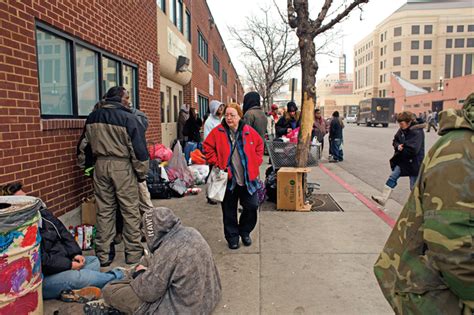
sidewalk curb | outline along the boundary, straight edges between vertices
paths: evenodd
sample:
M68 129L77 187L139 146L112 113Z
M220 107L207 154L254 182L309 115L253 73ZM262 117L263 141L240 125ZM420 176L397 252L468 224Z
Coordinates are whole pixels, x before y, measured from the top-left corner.
M329 170L322 164L320 163L319 168L343 187L352 194L360 201L366 206L376 215L392 228L395 226L396 220L391 217L383 211L379 209L377 205L371 201L365 196L346 182L338 176Z

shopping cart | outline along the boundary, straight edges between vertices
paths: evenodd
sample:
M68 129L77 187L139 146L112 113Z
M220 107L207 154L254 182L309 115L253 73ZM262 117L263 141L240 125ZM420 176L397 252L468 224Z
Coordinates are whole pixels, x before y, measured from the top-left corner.
M277 170L282 167L297 167L297 161L296 156L297 148L297 144L295 143L276 141L265 141L265 144L270 157L273 169ZM303 167L317 166L320 159L321 143L310 146L307 163Z

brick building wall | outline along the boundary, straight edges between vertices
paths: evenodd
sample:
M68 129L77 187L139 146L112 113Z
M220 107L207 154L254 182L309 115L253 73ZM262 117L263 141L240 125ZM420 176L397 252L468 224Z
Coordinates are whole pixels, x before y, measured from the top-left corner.
M157 52L157 29L156 2L152 0L129 1L121 0L94 1L58 0L43 1L35 0L2 0L0 6L0 96L0 185L14 181L22 181L26 192L34 196L40 197L57 216L78 207L82 198L91 193L91 181L84 178L82 171L76 165L76 146L84 124L84 119L44 119L41 114L35 32L35 21L41 22L94 46L138 65L138 86L140 107L148 116L151 122L146 138L160 142L159 63ZM153 63L154 89L147 88L147 78L146 65L147 60Z
M226 50L225 45L219 33L217 25L213 24L211 28L210 18L212 18L209 8L205 0L184 2L191 14L192 46L192 69L193 73L191 81L184 89L184 102L197 106L195 91L197 90L198 94L208 98L209 102L215 99L222 100L225 104L231 97L240 103L243 101L243 88L236 71ZM202 33L208 44L208 59L207 63L198 55L198 30ZM220 63L220 72L218 76L213 69L213 56L215 54ZM213 96L209 92L209 74L213 75ZM223 68L227 73L227 84L224 84L222 74ZM234 92L235 83L237 86L237 96ZM222 96L221 93L221 85L222 87Z

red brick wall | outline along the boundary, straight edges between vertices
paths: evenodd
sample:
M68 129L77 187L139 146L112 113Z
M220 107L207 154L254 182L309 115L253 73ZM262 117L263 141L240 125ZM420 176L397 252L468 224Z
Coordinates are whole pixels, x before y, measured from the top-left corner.
M47 23L60 30L101 48L138 65L140 106L147 114L150 120L150 126L147 137L157 142L161 139L159 92L159 63L157 51L157 29L156 4L155 0L128 1L122 0L87 1L65 0L31 1L1 0L0 6L0 88L0 185L13 181L23 181L26 193L40 197L56 215L60 215L79 206L81 198L91 193L91 181L84 178L82 172L76 165L75 148L84 124L84 120L53 120L41 119L40 110L35 41L35 19ZM146 60L154 63L154 89L147 89L146 84Z
M196 87L199 94L209 98L209 102L214 99L221 100L221 85L223 86L222 91L222 98L223 102L227 102L228 97L235 98L234 89L234 84L237 83L237 90L238 94L237 101L240 103L243 99L243 89L233 65L229 62L231 59L227 52L223 47L225 47L216 25L211 28L209 21L210 16L209 9L205 0L197 1L184 1L188 9L191 13L192 27L192 69L193 73L191 82L185 88L185 103L189 103L198 106L195 101L194 88ZM203 34L208 44L208 62L206 63L198 54L198 29ZM213 57L214 53L220 62L220 72L218 76L214 71L213 66ZM212 74L214 79L214 95L209 95L209 74ZM222 78L222 69L226 70L227 74L227 85L224 85Z

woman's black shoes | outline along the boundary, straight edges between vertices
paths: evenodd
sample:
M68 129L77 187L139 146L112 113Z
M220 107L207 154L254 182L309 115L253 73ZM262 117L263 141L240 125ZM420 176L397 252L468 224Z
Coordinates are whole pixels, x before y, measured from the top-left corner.
M242 237L242 242L244 246L251 246L252 242L251 237L249 236L242 236L241 239Z
M228 243L228 247L233 250L235 250L239 248L240 246L239 247L239 243L238 241L236 242L230 242Z

